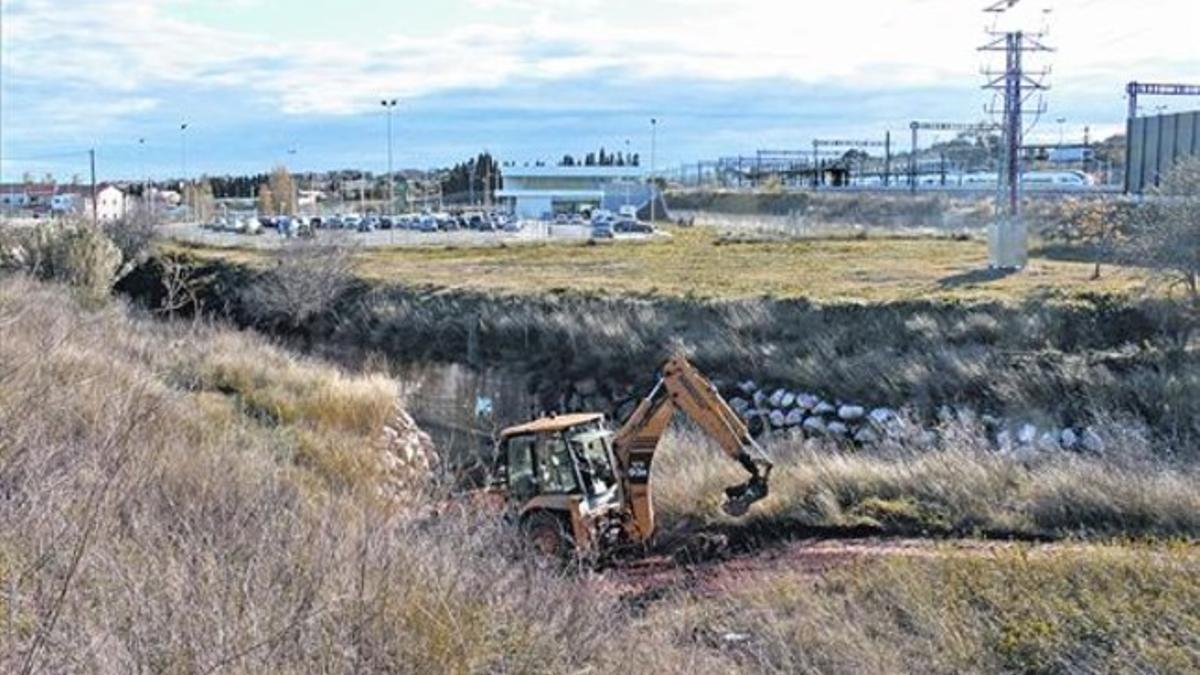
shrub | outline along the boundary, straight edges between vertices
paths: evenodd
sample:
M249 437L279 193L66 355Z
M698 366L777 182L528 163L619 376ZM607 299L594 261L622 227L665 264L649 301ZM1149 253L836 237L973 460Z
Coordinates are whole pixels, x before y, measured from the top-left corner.
M127 261L120 250L105 233L89 225L78 223L63 223L43 222L31 228L7 232L3 256L0 260L0 266L12 270L22 270L41 279L61 282L76 288L89 299L96 300L106 297L116 282L132 268L132 261Z

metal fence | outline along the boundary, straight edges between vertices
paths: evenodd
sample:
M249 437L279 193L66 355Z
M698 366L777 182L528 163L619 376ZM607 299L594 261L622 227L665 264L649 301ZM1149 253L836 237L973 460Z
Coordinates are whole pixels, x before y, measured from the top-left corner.
M1128 125L1126 191L1139 194L1160 185L1163 178L1177 160L1186 156L1200 156L1200 111L1129 119Z

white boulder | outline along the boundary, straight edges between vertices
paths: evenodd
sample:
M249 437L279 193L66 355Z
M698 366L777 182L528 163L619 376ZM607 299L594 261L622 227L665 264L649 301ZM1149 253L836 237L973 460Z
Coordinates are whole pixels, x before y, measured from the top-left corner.
M785 392L785 393L781 400L780 407L785 408L791 408L795 405L796 399L796 395L791 392Z
M1080 441L1079 436L1072 428L1067 428L1062 431L1060 435L1060 441L1061 447L1068 450L1072 450L1076 448Z
M1016 437L1018 442L1023 445L1032 445L1037 437L1037 427L1029 423L1023 425L1018 429Z
M827 424L827 429L828 433L834 436L843 437L849 433L849 429L846 424L836 421Z
M1080 440L1080 445L1089 452L1094 453L1103 453L1105 444L1101 436L1093 429L1089 427L1084 431Z
M804 411L798 408L794 408L788 412L785 420L785 424L790 427L798 426L802 424L804 420Z
M814 416L806 419L802 425L804 430L813 434L824 434L827 430L826 424L822 418Z
M856 432L854 436L855 443L856 442L863 445L871 445L879 442L879 437L870 427L863 427Z
M787 393L787 391L783 389L776 389L770 396L768 400L772 408L778 408L783 407L783 398Z
M845 422L852 422L860 420L865 416L866 412L863 407L854 405L843 405L838 410L838 417Z
M770 413L769 418L772 427L777 428L781 428L785 426L786 416L781 410L775 410Z
M797 394L795 403L799 407L809 411L814 410L820 402L819 398L811 394L804 393Z
M812 409L814 414L819 415L830 415L836 412L837 408L831 403L822 400Z
M873 409L869 414L869 417L872 422L878 425L883 425L896 418L897 416L893 410L883 407Z

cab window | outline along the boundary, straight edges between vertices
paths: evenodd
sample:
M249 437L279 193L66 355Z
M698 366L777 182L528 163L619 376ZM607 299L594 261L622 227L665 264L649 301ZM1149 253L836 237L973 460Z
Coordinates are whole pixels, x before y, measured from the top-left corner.
M531 436L509 438L506 447L506 477L510 492L515 497L523 499L531 497L537 494L538 490L537 482L535 478L533 460L533 450L535 446L535 438Z
M576 491L577 487L574 465L566 444L560 436L550 436L542 439L538 446L538 467L540 475L541 493L570 493Z

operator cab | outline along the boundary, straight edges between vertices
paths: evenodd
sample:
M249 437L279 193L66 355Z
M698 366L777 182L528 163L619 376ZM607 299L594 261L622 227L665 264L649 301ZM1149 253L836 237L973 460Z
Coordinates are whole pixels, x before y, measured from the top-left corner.
M524 504L538 497L559 496L580 496L584 511L619 502L619 483L612 443L613 434L601 414L570 414L543 418L502 431L498 446L494 473L496 485L506 487L511 499Z

